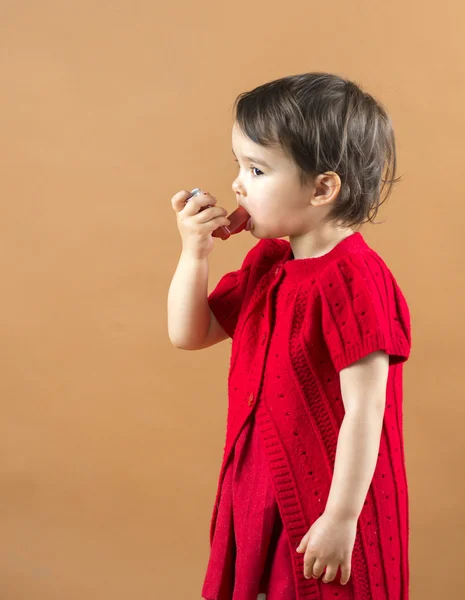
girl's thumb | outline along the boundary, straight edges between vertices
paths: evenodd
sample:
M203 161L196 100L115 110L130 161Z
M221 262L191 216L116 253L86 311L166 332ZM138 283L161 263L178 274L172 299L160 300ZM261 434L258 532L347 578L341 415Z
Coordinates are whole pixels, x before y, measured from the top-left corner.
M297 552L304 552L306 547L306 545L308 538L308 532L302 539L297 548L296 549Z

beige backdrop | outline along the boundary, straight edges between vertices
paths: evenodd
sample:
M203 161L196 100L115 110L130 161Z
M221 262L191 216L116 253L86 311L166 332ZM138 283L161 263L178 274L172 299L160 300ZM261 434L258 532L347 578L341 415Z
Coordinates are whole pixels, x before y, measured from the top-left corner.
M0 599L5 600L199 600L209 552L208 532L224 442L230 341L195 353L174 349L167 335L167 292L182 248L170 199L178 190L200 187L211 192L228 211L236 205L231 185L237 169L231 153L231 108L236 95L274 78L316 69L349 76L385 102L397 132L399 172L405 177L379 215L386 223L362 228L363 235L390 265L407 298L412 313L413 351L405 370L405 435L411 509L411 599L464 598L464 361L464 237L463 157L465 89L463 31L465 5L457 0L437 6L418 1L306 3L235 2L230 4L125 0L107 1L3 0L0 5L1 324L0 515ZM256 239L245 232L225 242L218 240L210 260L210 291L224 272L237 269Z

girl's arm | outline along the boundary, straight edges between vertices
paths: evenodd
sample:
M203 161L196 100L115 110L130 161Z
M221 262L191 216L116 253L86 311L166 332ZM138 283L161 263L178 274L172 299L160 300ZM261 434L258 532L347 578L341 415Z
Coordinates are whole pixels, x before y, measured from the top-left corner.
M208 258L195 258L186 252L182 252L169 289L167 306L168 312L168 331L170 340L176 347L186 349L197 349L201 347L208 333L211 320L207 289L209 271Z
M385 407L389 362L389 355L382 351L376 351L340 371L341 390L345 409L345 415L339 433L333 477L325 512L341 518L359 519L377 462Z

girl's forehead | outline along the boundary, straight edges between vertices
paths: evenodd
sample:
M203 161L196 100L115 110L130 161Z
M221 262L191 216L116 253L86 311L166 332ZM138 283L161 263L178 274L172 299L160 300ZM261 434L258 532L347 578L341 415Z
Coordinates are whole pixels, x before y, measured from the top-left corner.
M288 159L282 148L278 145L266 146L256 143L244 134L237 125L234 125L232 132L232 150L235 155L239 154L245 157L254 156L260 157L263 161L287 161Z

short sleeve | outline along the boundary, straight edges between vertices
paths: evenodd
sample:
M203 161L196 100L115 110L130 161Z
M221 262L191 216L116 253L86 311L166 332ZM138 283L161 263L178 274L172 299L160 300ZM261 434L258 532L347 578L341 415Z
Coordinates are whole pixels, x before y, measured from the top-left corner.
M279 239L263 238L249 250L244 259L241 268L236 271L226 273L220 280L208 297L209 306L217 320L229 336L233 338L240 315L246 308L249 300L256 289L262 276L272 269L286 254L289 244Z
M211 309L217 320L229 336L232 338L234 334L247 284L249 268L241 268L241 269L227 273L223 276L208 297L208 302Z
M407 302L394 277L384 263L376 254L355 253L328 265L321 277L320 287L322 314L322 324L324 341L337 372L375 351L384 350L390 357L390 364L397 364L408 360L411 348L411 335L410 316Z
M257 244L250 249L243 260L241 268L235 271L229 272L222 276L213 291L209 294L208 299L209 306L219 323L230 337L233 338L240 313L244 306L246 295L250 280L250 273L253 266L257 272L257 266L262 263L265 249L264 240L260 240Z

